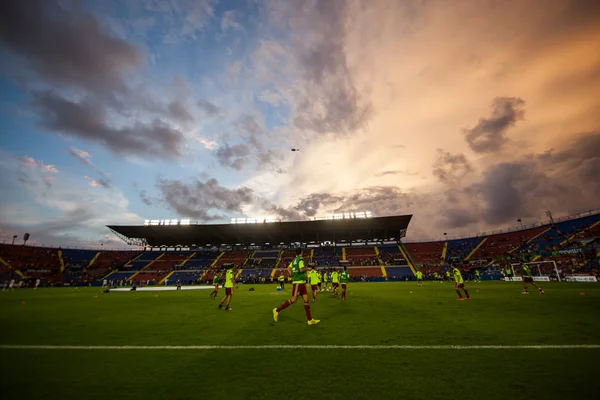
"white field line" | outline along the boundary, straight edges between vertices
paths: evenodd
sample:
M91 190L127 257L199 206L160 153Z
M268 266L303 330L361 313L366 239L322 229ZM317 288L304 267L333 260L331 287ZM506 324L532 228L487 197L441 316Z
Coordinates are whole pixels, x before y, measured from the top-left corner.
M227 346L217 345L163 346L132 346L128 345L120 346L107 346L99 345L95 346L75 345L0 345L0 349L41 350L268 350L289 349L293 350L308 349L358 350L473 350L477 349L492 350L500 350L515 349L519 350L532 349L546 350L581 349L600 349L600 345L592 344L585 345L237 345Z

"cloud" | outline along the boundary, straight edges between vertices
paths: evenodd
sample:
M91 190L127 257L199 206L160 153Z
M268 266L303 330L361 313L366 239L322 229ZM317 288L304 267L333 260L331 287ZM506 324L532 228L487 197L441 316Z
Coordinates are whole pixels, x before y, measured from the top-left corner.
M183 134L178 130L168 125L158 118L149 123L136 121L132 126L114 127L108 124L105 107L92 100L83 100L77 102L66 99L51 91L34 92L33 106L40 112L40 119L39 123L42 128L93 141L107 146L112 152L122 155L132 154L146 158L174 159L180 157L184 139Z
M260 101L269 104L273 106L277 106L284 103L286 101L285 99L280 93L268 90L264 90L266 91L261 92L257 99Z
M433 165L433 175L440 181L446 183L455 183L459 181L469 173L473 172L473 168L471 164L464 154L452 154L441 149L437 149L438 157Z
M22 164L22 165L32 168L38 168L42 171L48 173L55 173L55 174L59 172L57 168L53 165L48 165L43 163L43 161L35 160L34 158L27 156L23 157L22 156L20 160Z
M154 203L153 199L149 196L146 190L141 190L139 194L140 196L141 201L145 204L149 206L152 206Z
M217 179L212 178L205 181L195 179L188 183L184 183L178 180L174 180L162 179L158 181L157 185L162 197L167 205L180 216L192 218L204 221L210 221L224 218L221 214L215 214L215 212L234 212L243 213L243 207L253 202L255 198L252 190L245 187L231 189L221 186Z
M379 216L399 215L405 213L411 206L422 201L417 196L408 193L397 187L391 186L372 186L366 188L333 194L329 193L314 193L300 200L294 209L310 217L328 213L345 212L370 211Z
M0 43L25 59L32 68L47 81L59 85L74 85L98 92L105 92L125 89L123 74L128 70L140 68L143 58L141 52L132 44L109 35L102 29L97 19L92 14L66 11L53 0L31 0L29 1L5 1L0 8Z
M99 191L92 188L82 180L80 176L73 176L62 170L60 179L54 179L49 187L46 173L38 168L32 168L17 162L19 158L9 153L0 150L0 172L4 189L11 193L22 193L27 199L27 204L4 201L0 210L0 233L4 230L12 232L29 232L32 236L32 243L67 246L71 245L84 246L98 243L107 233L105 225L113 223L129 224L138 223L143 219L128 210L128 202L121 192L114 188ZM21 180L22 175L27 177L26 181Z
M72 146L68 148L68 152L74 157L81 162L90 167L100 175L101 179L96 182L102 186L109 187L111 183L111 180L105 172L97 166L91 161L92 157L89 152L79 149Z
M79 149L75 147L69 147L68 150L71 155L76 158L88 165L93 165L91 161L91 155L86 151Z
M251 153L250 147L245 144L235 144L230 146L229 144L224 144L217 149L215 155L220 165L226 167L231 168L238 171L242 169L248 162L248 157Z
M210 102L209 101L204 99L199 99L201 100L198 100L197 104L199 108L206 116L211 117L218 117L223 115L223 109Z
M99 179L95 180L88 176L84 176L84 179L88 181L89 186L94 187L99 187L110 188L110 181L109 181L105 179Z
M600 133L594 132L576 136L572 141L564 143L564 148L556 153L548 152L538 155L528 156L521 159L493 164L484 171L481 180L464 189L482 205L480 216L489 225L499 225L513 222L518 218L534 218L542 211L551 210L555 213L568 214L585 211L597 208L600 195L600 176L595 168L600 164L600 158L595 150L600 149Z
M216 149L218 145L216 141L212 140L202 137L201 137L197 139L206 149L212 150Z
M37 167L37 161L30 157L26 156L22 158L22 161L23 165L34 168Z
M376 177L380 177L397 175L402 174L411 175L415 175L418 173L412 173L400 170L386 170L388 171L383 171L376 174L375 175Z
M269 1L267 5L270 21L275 26L291 28L291 39L290 43L262 42L254 56L259 71L264 71L270 81L290 82L290 78L298 82L293 87L278 85L278 90L285 94L292 107L292 121L296 128L319 134L347 135L364 128L374 115L373 106L361 93L357 87L349 64L345 46L346 33L349 17L345 2L321 0L306 2ZM286 56L293 53L293 57Z
M507 141L506 134L507 130L524 117L524 108L525 102L519 98L514 98L498 97L493 100L491 117L487 118L481 118L475 127L464 130L465 140L473 151L477 153L486 153L500 151Z
M168 109L171 116L175 119L179 121L186 122L193 121L194 117L190 113L182 102L177 99L169 104Z
M476 214L470 209L465 209L458 207L445 209L442 215L442 222L443 226L451 228L462 228L467 227L477 222L478 218Z
M236 20L236 12L232 10L224 11L221 21L221 28L224 33L230 30L236 31L237 30L243 30L243 26L238 22Z
M167 2L160 0L148 0L143 3L143 8L156 16L158 20L158 24L161 28L160 33L164 34L163 41L167 44L177 44L195 42L203 32L207 25L214 17L214 7L216 2L213 0L174 0Z

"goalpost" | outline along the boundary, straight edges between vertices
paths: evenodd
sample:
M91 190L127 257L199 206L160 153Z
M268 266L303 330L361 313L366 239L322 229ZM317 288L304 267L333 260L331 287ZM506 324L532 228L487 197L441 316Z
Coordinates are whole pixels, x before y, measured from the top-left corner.
M554 274L559 282L561 281L560 275L555 261L551 260L550 261L530 262L524 263L529 267L532 274L534 280L546 280L550 275ZM511 263L511 269L513 273L513 277L518 277L518 280L521 280L522 274L521 263Z

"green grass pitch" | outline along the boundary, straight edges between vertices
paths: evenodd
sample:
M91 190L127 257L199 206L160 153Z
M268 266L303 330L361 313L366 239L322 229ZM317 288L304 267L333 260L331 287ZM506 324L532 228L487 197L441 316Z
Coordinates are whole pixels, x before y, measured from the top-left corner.
M272 320L272 310L290 295L290 286L278 293L273 285L255 285L255 292L242 284L235 293L231 312L216 309L218 301L209 299L207 290L159 292L112 292L104 295L96 288L31 289L0 292L0 391L3 399L104 399L108 398L171 399L199 398L214 399L304 399L311 398L356 399L504 399L508 398L563 399L593 398L600 390L598 371L599 348L477 349L439 349L436 345L482 346L487 345L600 345L600 285L592 283L541 283L547 294L543 296L534 291L526 296L521 294L521 284L500 282L466 283L474 300L458 302L451 283L426 283L421 289L414 283L351 283L346 303L321 293L316 304L311 304L314 317L322 323L308 327L301 301L281 313L278 324ZM246 349L51 349L7 348L7 345L105 346L169 346L370 345L378 348ZM393 345L432 346L419 349L389 348Z

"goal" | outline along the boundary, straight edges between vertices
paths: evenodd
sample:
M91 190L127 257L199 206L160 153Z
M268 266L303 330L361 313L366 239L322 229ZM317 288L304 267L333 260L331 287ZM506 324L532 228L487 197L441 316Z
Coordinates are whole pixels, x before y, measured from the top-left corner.
M561 281L560 274L555 261L551 260L550 261L530 262L524 263L529 267L535 281L536 277L540 278L545 277L549 278L551 276L558 280L559 282ZM522 277L522 271L520 263L511 263L511 268L514 276Z

